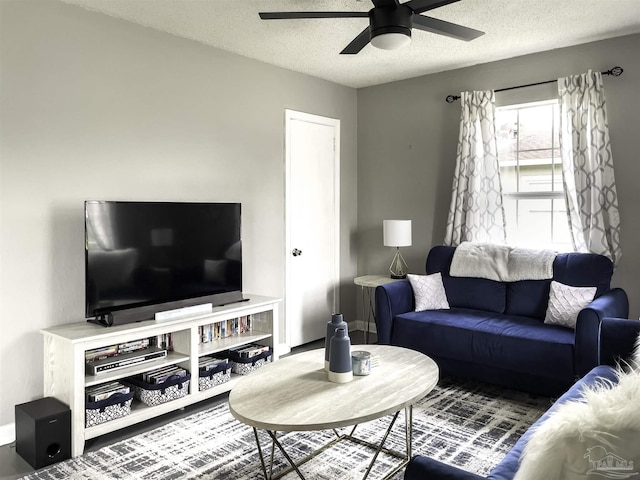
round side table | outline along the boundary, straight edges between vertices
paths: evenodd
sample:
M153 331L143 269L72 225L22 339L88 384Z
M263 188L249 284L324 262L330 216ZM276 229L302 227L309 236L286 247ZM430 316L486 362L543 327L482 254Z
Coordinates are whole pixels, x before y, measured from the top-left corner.
M355 284L361 287L362 295L362 307L363 319L366 319L365 344L368 344L368 339L369 335L371 318L373 318L375 323L375 307L373 303L375 288L381 285L398 281L402 279L393 279L385 275L366 275L357 277L353 280ZM368 303L368 312L366 307Z

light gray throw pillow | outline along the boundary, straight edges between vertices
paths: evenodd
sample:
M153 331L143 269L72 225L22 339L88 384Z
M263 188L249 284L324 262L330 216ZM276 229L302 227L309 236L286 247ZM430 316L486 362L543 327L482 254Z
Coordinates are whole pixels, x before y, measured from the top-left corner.
M450 309L442 279L441 272L429 275L420 275L408 274L407 276L414 292L415 307L415 311L419 311L441 309Z
M575 329L578 313L594 299L598 287L576 287L552 281L550 289L548 306L546 312L544 323L549 324L559 325Z

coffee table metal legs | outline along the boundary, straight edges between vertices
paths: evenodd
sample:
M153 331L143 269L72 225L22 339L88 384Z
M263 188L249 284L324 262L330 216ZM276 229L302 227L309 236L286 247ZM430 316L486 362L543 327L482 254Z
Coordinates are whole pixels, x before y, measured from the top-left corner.
M364 475L363 480L368 478L378 457L381 452L399 458L403 461L391 471L384 476L382 480L388 480L407 465L412 455L412 405L405 409L405 433L406 449L404 453L383 447L395 423L400 412L395 413L379 444L372 443L354 436L357 425L353 427L349 434L339 434L335 429L336 438L326 444L317 450L297 461L293 460L277 437L277 432L266 430L272 441L270 458L268 470L258 435L257 429L253 428L262 468L266 480L276 480L291 472L295 471L300 479L305 480L304 476L300 471L299 467L335 444L343 440L348 440L371 448L376 451ZM290 466L274 474L273 469L274 452L276 447L280 450Z

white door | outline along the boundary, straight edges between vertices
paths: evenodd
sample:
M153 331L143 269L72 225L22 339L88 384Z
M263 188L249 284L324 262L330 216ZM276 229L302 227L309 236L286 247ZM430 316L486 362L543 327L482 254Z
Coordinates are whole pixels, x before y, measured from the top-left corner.
M339 267L339 144L340 120L286 110L286 268L285 321L286 342L290 348L325 337L326 323L336 311L338 303Z

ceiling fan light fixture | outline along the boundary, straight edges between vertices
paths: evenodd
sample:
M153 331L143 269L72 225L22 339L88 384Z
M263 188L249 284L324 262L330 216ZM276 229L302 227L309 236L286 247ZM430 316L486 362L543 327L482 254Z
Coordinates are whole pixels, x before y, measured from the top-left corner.
M351 55L359 53L364 47L370 43L376 48L387 50L396 50L408 45L411 41L413 27L415 22L417 29L466 41L472 40L483 34L483 32L420 14L455 2L460 0L409 0L402 3L398 0L371 0L374 6L368 12L358 11L308 12L261 12L259 17L265 20L289 19L334 18L369 18L369 26L361 31L339 54Z
M371 38L371 43L374 47L385 50L396 50L406 46L411 42L411 36L404 33L392 32L380 34Z

